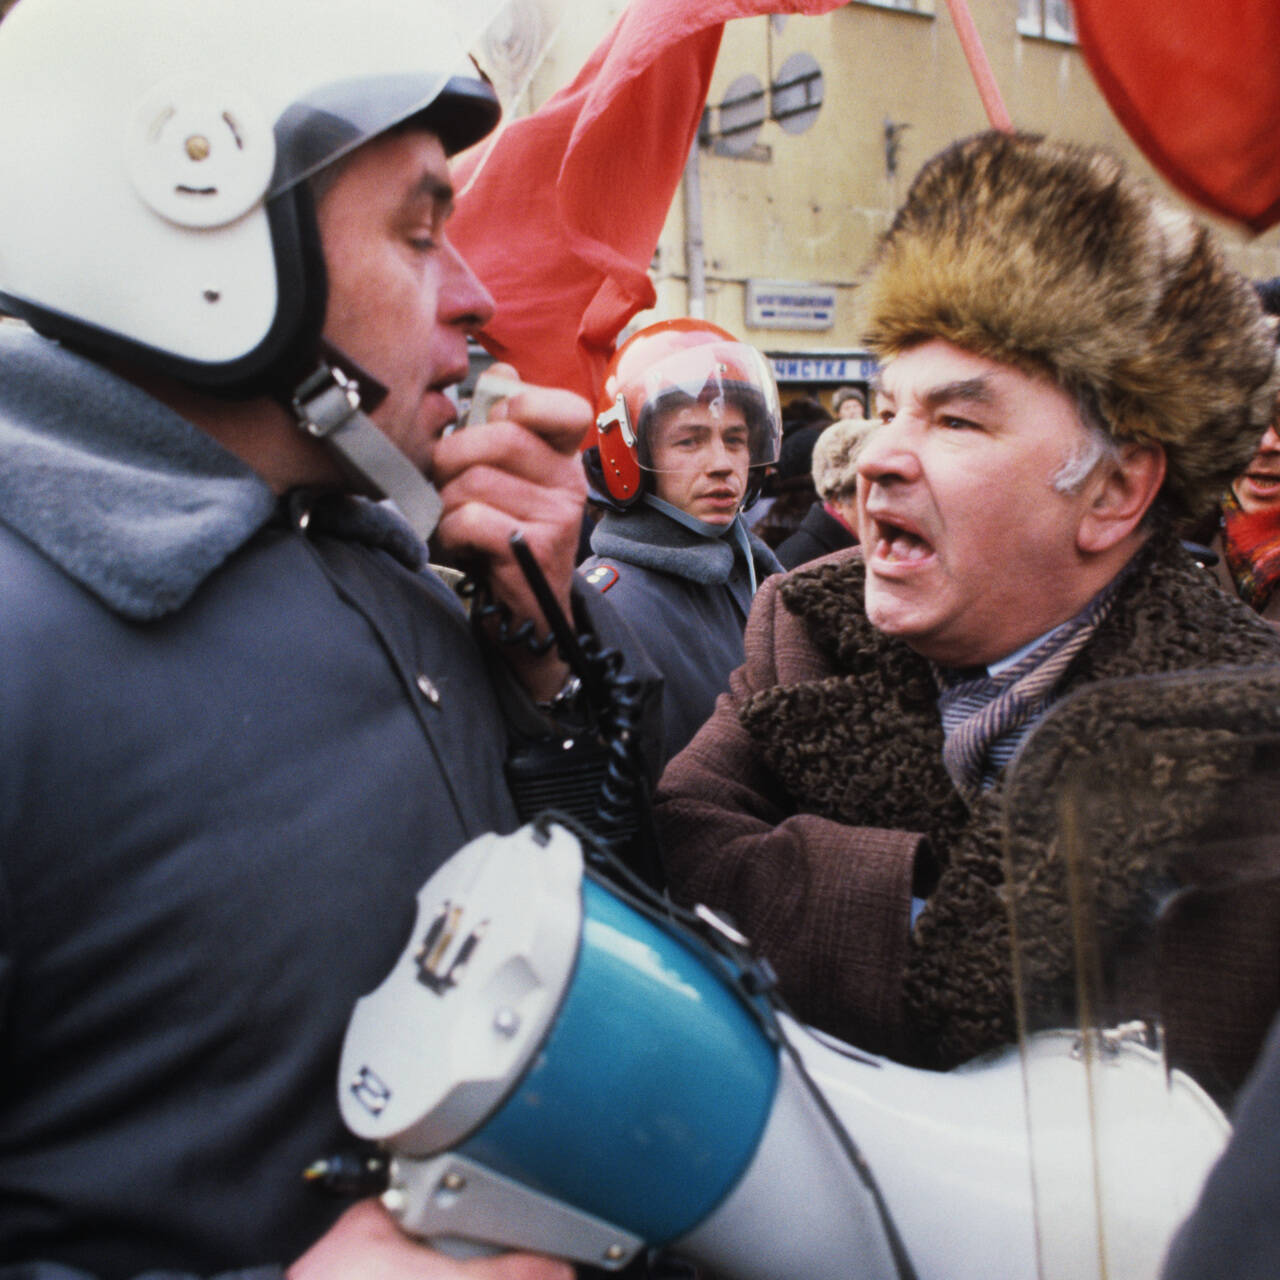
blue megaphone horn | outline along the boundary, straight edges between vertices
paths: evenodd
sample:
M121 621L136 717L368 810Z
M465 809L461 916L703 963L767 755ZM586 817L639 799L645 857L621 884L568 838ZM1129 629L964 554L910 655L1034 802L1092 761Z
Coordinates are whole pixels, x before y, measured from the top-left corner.
M1083 1055L1074 1032L1049 1033L946 1074L912 1069L818 1036L775 1007L764 971L729 927L703 912L715 945L654 901L583 864L591 840L548 816L508 836L482 836L455 855L422 888L411 942L382 986L358 1002L345 1041L339 1080L341 1113L354 1134L381 1144L390 1156L385 1204L406 1230L456 1252L519 1247L613 1270L653 1247L688 1259L729 1280L816 1280L834 1277L1031 1280L1040 1275L1036 1242L1050 1212L1058 1236L1079 1234L1077 1279L1096 1274L1099 1254L1086 1169L1102 1155L1125 1170L1125 1238L1108 1241L1108 1257L1126 1278L1156 1274L1164 1248L1229 1134L1223 1114L1198 1086L1142 1045L1118 1037L1102 1060ZM1061 1101L1058 1115L1037 1118L1036 1180L1033 1187L1023 1072ZM1093 1132L1089 1118L1100 1089L1126 1122L1123 1131Z

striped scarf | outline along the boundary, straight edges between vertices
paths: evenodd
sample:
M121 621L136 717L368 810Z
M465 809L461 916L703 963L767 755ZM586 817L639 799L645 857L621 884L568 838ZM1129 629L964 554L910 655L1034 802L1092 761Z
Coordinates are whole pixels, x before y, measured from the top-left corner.
M1087 645L1111 608L1122 573L1093 598L1083 611L1045 636L1035 647L997 675L933 666L940 690L938 704L944 734L943 763L958 792L970 803L994 782L1000 770L1009 763L1024 738L1048 708L1055 689L1076 656Z

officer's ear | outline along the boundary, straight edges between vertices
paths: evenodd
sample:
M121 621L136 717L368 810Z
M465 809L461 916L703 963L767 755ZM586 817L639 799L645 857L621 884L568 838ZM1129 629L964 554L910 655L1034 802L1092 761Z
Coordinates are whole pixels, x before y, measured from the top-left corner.
M1163 447L1153 442L1126 442L1119 445L1115 453L1103 458L1085 482L1085 501L1077 534L1077 547L1081 552L1094 554L1109 550L1125 540L1138 526L1156 498L1164 481L1167 463Z

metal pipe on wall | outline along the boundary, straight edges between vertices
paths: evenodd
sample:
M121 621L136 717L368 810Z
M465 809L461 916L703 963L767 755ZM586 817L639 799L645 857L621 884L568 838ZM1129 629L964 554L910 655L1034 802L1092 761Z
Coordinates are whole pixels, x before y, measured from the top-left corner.
M706 282L702 216L702 201L700 175L700 134L694 138L684 171L682 186L685 229L684 246L688 299L688 316L698 319L706 318Z

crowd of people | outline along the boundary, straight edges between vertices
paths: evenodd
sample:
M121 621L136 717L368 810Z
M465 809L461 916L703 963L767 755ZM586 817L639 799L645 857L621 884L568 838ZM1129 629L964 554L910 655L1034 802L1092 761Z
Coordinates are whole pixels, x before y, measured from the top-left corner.
M986 132L929 159L881 241L860 290L865 341L881 363L872 405L856 387L788 425L766 358L723 328L695 319L646 326L617 349L594 407L557 388L524 387L496 403L485 430L451 431L468 345L495 302L449 242L450 157L494 128L499 106L430 2L323 0L324 14L379 34L358 56L336 41L312 59L291 56L296 28L321 25L314 0L228 0L171 15L133 42L144 8L20 2L0 26L0 77L22 76L31 119L45 120L67 163L46 169L15 118L0 123L0 306L23 323L0 325L0 737L0 1278L54 1280L142 1276L567 1278L564 1263L520 1253L461 1262L402 1235L378 1200L325 1201L298 1177L316 1156L345 1146L333 1079L348 1014L400 954L422 881L473 836L519 824L507 766L515 740L581 723L582 684L551 635L557 623L620 651L637 679L663 678L653 786L664 891L723 913L773 965L781 993L804 1020L865 1050L931 1070L954 1067L1018 1037L1010 902L1034 922L1029 1006L1051 1018L1069 1006L1075 973L1061 905L1036 896L1053 881L1054 837L1030 847L1028 887L1007 880L1005 800L1021 760L1079 694L1145 679L1267 671L1280 657L1280 386L1273 291L1233 272L1210 233L1163 203L1105 152L1028 135ZM1196 977L1168 1008L1168 1058L1229 1104L1260 1057L1275 1010L1280 877L1260 872L1253 834L1248 920L1195 943ZM1274 1039L1226 1167L1179 1239L1171 1277L1207 1277L1232 1243L1222 1215L1274 1175ZM1196 892L1195 867L1152 852L1152 828L1118 824L1094 850L1113 943L1171 886ZM236 63L237 20L261 45L243 75L280 108L272 163L258 165L252 117L210 85ZM1202 808L1177 774L1149 798L1170 849L1206 840ZM160 67L177 77L129 156L95 93L133 102ZM1217 770L1200 783L1220 798L1236 777L1219 732L1187 725ZM48 245L98 208L114 243ZM1120 732L1120 703L1098 702L1079 752ZM469 612L431 559L465 572L475 590ZM518 532L539 566L553 609L511 544ZM773 526L748 521L772 474ZM603 512L580 547L587 501ZM1222 1002L1246 973L1250 998Z

